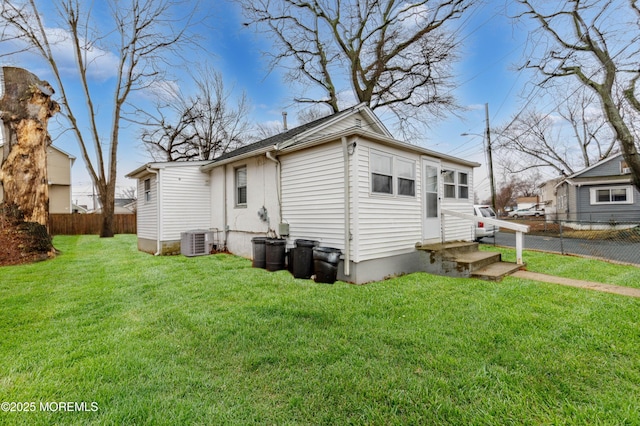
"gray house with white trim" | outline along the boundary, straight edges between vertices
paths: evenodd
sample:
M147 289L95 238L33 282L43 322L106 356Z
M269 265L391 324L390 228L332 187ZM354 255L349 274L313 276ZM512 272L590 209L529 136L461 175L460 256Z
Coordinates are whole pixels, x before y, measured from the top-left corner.
M557 219L580 222L593 222L614 223L636 221L640 221L640 192L632 185L631 173L621 153L602 160L562 180L555 185Z

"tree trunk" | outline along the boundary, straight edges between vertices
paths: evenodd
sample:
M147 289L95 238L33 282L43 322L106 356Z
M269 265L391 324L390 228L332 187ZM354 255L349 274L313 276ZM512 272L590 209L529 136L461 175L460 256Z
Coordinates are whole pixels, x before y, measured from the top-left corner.
M111 181L106 184L104 190L100 190L100 196L102 216L102 221L100 235L101 238L110 238L114 236L114 221L115 199L115 181Z
M48 228L49 197L48 192L47 161L47 149L51 142L47 129L48 120L60 109L58 104L50 98L54 92L49 83L41 81L33 74L23 69L4 66L2 70L4 77L4 95L0 101L0 117L5 125L4 158L0 172L0 178L4 191L4 202L8 205L14 204L23 212L25 222L36 222Z

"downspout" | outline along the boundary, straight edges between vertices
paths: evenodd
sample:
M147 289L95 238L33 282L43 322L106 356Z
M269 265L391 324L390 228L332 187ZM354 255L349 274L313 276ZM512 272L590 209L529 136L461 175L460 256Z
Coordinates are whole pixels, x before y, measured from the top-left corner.
M227 164L225 164L223 168L223 197L222 195L223 201L222 205L223 207L223 222L224 244L224 248L226 251L228 240L228 228L227 205L228 207L227 198Z
M350 190L349 167L349 157L347 139L343 135L342 140L344 173L344 212L345 210L344 219L344 244L345 248L343 274L348 277L350 276L350 260L351 242L350 223L351 219L350 210Z
M161 243L162 219L161 210L161 194L160 177L159 170L154 170L147 166L146 171L152 173L156 175L156 181L157 203L157 228L156 249L156 253L154 253L154 256L160 256L162 251Z
M273 161L276 165L276 188L278 205L279 223L283 222L282 212L281 189L281 163L279 159L272 154L272 151L268 151L265 155L269 160ZM278 145L274 145L274 152L278 152Z

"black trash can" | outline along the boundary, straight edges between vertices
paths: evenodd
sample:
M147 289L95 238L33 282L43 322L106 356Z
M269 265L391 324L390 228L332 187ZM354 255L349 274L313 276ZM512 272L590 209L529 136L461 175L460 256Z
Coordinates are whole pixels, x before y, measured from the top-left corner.
M336 281L338 264L339 264L341 252L339 249L327 247L315 247L313 250L314 270L315 276L315 282L332 284Z
M285 263L286 241L285 239L268 238L265 243L266 247L266 269L269 271L276 271L285 269Z
M252 266L256 268L266 268L266 249L265 244L268 237L252 237L253 251L253 255Z
M319 244L318 241L299 239L295 241L295 247L291 251L290 258L291 264L291 271L294 277L295 278L308 279L314 274L313 249Z

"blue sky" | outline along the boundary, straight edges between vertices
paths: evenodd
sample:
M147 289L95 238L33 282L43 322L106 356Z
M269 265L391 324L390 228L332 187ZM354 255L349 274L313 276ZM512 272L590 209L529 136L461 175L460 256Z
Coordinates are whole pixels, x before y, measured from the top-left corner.
M511 22L504 14L504 0L491 0L460 23L463 42L460 51L460 61L455 68L458 84L454 94L465 110L448 119L433 123L422 145L434 150L444 152L483 163L476 173L476 190L482 198L486 198L489 188L486 170L482 137L460 136L462 132L483 134L485 125L484 103L489 103L491 125L507 122L518 110L518 95L529 77L513 70L522 57L527 33L514 30ZM203 26L200 32L205 38L203 43L207 51L197 53L197 60L209 63L224 75L226 87L233 87L236 92L245 91L253 105L252 121L256 123L281 120L282 111L289 111L290 125L295 125L295 114L287 98L288 88L277 72L267 73L266 64L260 53L261 49L267 47L266 41L257 37L252 30L244 27L238 8L217 0L209 5L212 13L207 27ZM133 186L134 182L123 176L151 159L137 141L135 129L128 127L123 130L119 152L118 192ZM55 138L55 145L78 158L73 168L74 200L87 205L87 195L91 195L91 184L75 140L68 133ZM26 67L43 79L51 81L49 73L30 57L23 56L1 64ZM187 93L190 83L186 71L177 68L178 85ZM97 73L93 81L106 89L109 85L110 75ZM110 114L100 117L108 123ZM389 117L380 116L383 121Z

